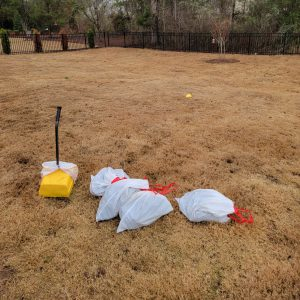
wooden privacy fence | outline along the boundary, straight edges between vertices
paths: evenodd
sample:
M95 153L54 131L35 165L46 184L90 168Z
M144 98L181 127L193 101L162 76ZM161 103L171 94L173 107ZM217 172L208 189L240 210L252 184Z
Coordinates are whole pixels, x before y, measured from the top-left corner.
M111 47L145 48L172 51L203 52L212 53L218 53L218 45L213 39L210 33L163 33L141 32L130 32L120 33L102 32L94 34L94 48ZM226 43L226 52L240 54L263 54L267 55L300 54L300 33L292 34L243 33L230 33ZM9 35L11 54L32 53L51 52L75 50L89 49L89 40L84 32L79 34L47 34L43 35L37 34L19 34ZM1 45L0 46L0 54L4 54Z

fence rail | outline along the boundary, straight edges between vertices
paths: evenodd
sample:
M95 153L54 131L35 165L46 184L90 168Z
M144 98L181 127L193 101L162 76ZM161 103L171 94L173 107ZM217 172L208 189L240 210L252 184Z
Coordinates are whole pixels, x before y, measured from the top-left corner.
M210 33L163 33L141 32L127 32L123 33L109 32L102 32L94 34L95 48L112 47L145 48L172 51L204 52L209 53L218 53L218 45L213 39ZM231 33L228 38L226 45L226 52L234 54L264 54L268 55L289 54L300 54L300 33L292 34L243 33ZM33 34L11 34L9 38L11 50L11 54L51 52L88 49L89 47L87 36L84 32L79 34L49 34L45 35ZM0 42L0 54L4 53Z

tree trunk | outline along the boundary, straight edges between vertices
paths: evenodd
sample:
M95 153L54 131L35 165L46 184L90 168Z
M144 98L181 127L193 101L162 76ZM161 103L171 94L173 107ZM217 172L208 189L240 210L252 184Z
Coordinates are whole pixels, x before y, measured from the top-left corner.
M163 27L163 31L164 33L166 29L165 18L165 0L163 0L162 6L163 4L162 11L162 19Z
M154 18L153 31L155 32L156 40L157 44L160 45L159 34L159 0L151 0L151 8L152 14Z
M232 4L231 15L231 27L233 25L235 16L236 1L237 0L232 0Z
M25 33L28 31L28 24L23 20L21 20L21 24L22 28Z
M177 0L174 0L174 19L176 23L177 20Z

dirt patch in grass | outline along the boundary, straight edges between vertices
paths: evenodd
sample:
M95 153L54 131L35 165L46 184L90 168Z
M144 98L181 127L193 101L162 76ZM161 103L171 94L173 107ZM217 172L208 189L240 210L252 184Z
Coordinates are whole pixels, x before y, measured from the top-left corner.
M98 299L167 298L210 299L221 298L262 299L299 298L299 200L300 176L299 129L300 61L298 56L250 56L228 55L229 59L240 60L238 64L208 64L204 61L215 59L216 55L112 48L53 54L0 56L0 127L0 294L3 299ZM90 176L106 166L121 167L132 177L149 178L153 184L176 182L179 188L168 196L175 211L144 229L115 234L119 219L96 224L95 216L99 200L89 194ZM200 223L191 223L179 212L175 198L195 188L214 188L235 201L236 206L251 209L254 216L254 225ZM55 108L58 104L62 106L60 134L62 160L76 163L79 167L79 176L70 199L41 199L37 194L42 161L55 160L54 128ZM192 93L193 99L185 99L186 93Z
M206 60L207 63L216 64L232 63L234 63L241 62L237 59L230 58L232 59L226 58L218 58L216 59L212 59Z

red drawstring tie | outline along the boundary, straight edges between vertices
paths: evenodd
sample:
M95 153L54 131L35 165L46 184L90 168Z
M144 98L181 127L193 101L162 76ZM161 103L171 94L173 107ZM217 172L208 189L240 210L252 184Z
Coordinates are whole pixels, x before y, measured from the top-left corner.
M151 191L157 194L158 193L162 195L165 195L177 189L176 184L177 183L171 183L165 186L161 185L162 184L151 185L149 189L139 189L142 191ZM119 181L127 179L126 177L121 177L123 178L117 177L111 181L111 184L113 184Z
M111 181L111 184L118 182L118 181L128 179L125 177L121 177L123 178L117 177Z
M254 220L250 210L245 209L241 208L234 207L234 212L233 214L229 214L228 217L234 221L240 224L245 223L251 224L255 221ZM244 217L242 213L244 213L248 214L248 218Z
M175 181L174 183L170 183L169 185L164 186L160 184L152 185L151 185L149 189L141 189L141 191L151 191L157 194L158 193L162 195L166 195L171 192L177 189Z

